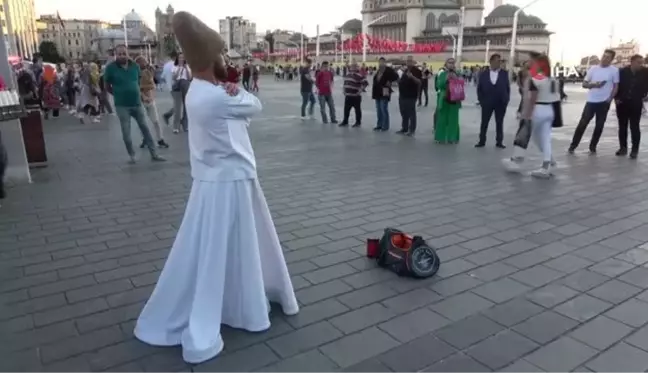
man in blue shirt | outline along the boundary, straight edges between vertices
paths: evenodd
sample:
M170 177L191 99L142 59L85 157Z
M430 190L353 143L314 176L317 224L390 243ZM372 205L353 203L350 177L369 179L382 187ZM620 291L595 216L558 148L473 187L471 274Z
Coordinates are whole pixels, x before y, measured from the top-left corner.
M146 122L145 116L141 101L139 84L141 73L139 66L129 58L126 46L120 45L114 49L115 57L115 61L106 66L104 76L104 83L106 90L114 96L115 109L120 122L122 132L123 140L130 158L129 164L135 163L135 153L132 142L130 122L131 118L134 118L143 136L143 140L150 152L153 161L165 161L164 158L158 155L150 131Z

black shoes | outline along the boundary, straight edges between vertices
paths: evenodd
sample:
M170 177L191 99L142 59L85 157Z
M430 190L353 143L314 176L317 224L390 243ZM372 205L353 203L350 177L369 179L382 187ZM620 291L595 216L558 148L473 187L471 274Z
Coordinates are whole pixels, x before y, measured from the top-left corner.
M166 143L163 139L158 141L158 147L161 148L169 148L169 144L167 143Z

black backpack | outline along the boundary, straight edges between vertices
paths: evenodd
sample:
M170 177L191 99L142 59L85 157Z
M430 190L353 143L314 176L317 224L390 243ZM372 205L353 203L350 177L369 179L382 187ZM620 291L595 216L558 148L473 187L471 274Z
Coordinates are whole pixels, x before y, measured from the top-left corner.
M401 276L406 276L416 278L427 278L433 276L438 272L440 265L440 259L434 249L428 245L424 239L420 236L411 237L401 231L391 228L387 228L379 242L380 251L377 260L379 266L389 269Z

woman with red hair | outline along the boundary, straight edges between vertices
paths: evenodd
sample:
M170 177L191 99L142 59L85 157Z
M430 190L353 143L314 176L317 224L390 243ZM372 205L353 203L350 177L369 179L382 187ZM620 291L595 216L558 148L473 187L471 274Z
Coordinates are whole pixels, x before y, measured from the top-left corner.
M513 156L502 161L509 172L520 172L528 144L532 137L542 153L543 159L541 168L531 172L531 176L539 178L549 178L553 175L551 169L555 164L552 155L552 148L551 139L553 127L562 127L561 99L557 80L551 75L551 63L545 54L532 53L529 71L523 84L522 107L520 115L520 125L514 143Z
M44 115L47 120L51 109L54 117L58 117L61 106L61 98L59 88L57 73L55 68L49 65L44 65L42 79L40 88Z

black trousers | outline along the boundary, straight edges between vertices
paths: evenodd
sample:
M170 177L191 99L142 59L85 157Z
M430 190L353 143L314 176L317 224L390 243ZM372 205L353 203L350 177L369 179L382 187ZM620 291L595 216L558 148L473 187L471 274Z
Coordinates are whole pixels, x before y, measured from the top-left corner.
M499 104L488 104L481 103L481 122L479 138L479 144L485 144L487 139L487 133L491 117L495 114L496 130L496 144L503 144L503 123L507 108L507 104L503 103Z
M415 133L417 126L416 98L411 98L399 97L399 107L402 119L402 131L405 132Z
M580 143L585 131L592 120L595 116L595 128L592 134L589 146L589 150L596 151L596 149L603 131L610 105L608 102L587 102L584 107L580 120L574 133L570 148L572 150L576 149Z
M344 112L343 123L348 123L351 110L353 107L355 114L355 124L361 124L362 116L361 102L362 96L345 96L344 107Z
M424 79L420 82L422 82L418 97L418 105L422 105L422 96L426 97L425 98L425 106L428 106L429 101L428 92L428 79Z
M641 135L640 124L643 106L643 101L623 101L616 104L616 109L619 126L618 129L618 135L620 148L626 150L628 147L628 125L630 128L630 133L632 145L632 152L637 152L639 147Z

